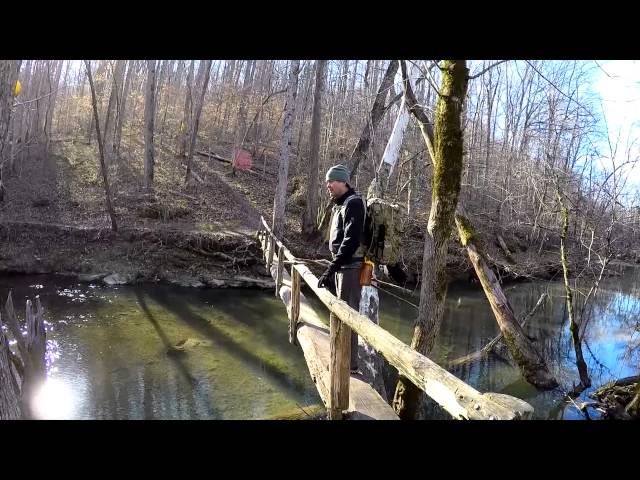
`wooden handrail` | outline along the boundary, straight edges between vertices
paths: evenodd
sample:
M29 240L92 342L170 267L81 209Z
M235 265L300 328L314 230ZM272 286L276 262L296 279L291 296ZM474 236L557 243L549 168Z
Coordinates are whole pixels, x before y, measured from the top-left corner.
M304 263L297 263L296 258L272 232L263 217L261 217L262 226L275 245L281 247L285 258L292 263L292 267L331 312L360 336L402 374L423 391L456 419L520 419L520 414L516 409L508 407L505 396L497 396L493 394L483 394L398 339L365 316L358 313L345 302L339 299L324 288L317 288L318 279ZM494 400L501 398L503 402Z

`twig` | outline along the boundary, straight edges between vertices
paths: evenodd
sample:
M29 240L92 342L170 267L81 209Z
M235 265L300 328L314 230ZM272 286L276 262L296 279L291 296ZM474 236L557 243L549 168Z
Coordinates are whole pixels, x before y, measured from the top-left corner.
M487 72L489 70L499 65L508 61L510 60L501 60L489 66L478 73L474 75L470 76L468 76L468 79L471 80L476 78Z

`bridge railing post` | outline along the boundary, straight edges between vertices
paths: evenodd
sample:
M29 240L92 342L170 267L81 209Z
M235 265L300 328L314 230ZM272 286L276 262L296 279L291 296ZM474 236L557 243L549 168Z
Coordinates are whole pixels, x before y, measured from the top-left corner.
M276 281L275 296L278 297L279 295L283 280L284 264L284 247L285 246L281 245L278 250L277 256L278 260L277 272L276 277Z
M269 233L268 238L266 265L266 269L267 273L269 273L273 260L275 243L275 239L271 233Z
M343 322L334 313L330 313L330 404L328 410L329 420L338 420L342 419L342 412L348 409L349 399L350 365L351 329Z
M300 311L300 296L301 276L293 264L291 265L291 302L289 330L289 340L292 345L297 345L296 338L296 332Z

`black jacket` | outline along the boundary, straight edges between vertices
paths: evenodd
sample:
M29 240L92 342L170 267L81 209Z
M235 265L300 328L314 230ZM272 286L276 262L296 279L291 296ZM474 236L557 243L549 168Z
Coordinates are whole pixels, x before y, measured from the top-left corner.
M365 217L365 208L362 199L351 186L346 193L334 201L336 205L342 206L347 198L355 194L357 195L349 199L345 206L344 222L341 214L336 213L338 218L332 224L330 235L329 244L330 250L334 258L332 263L338 268L342 266L363 259L352 257L360 245L363 232Z

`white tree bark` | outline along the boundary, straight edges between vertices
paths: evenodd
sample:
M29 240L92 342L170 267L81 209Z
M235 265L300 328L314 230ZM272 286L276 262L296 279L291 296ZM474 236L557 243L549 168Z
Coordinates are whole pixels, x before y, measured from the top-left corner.
M410 113L406 106L406 100L403 95L391 134L386 146L374 180L369 188L368 197L374 196L382 198L388 187L388 182L391 172L397 161L409 118ZM374 382L374 386L383 398L388 398L381 379L383 364L381 359L374 350L359 339L360 344L364 350L364 362L365 374ZM374 323L379 324L379 307L380 301L378 291L374 286L363 286L361 295L360 312L370 318ZM403 75L398 71L395 82L401 84ZM409 75L411 80L413 73L410 69ZM383 391L379 390L381 383Z
M299 60L292 60L290 64L288 92L287 99L284 110L283 134L280 152L280 156L278 172L278 179L274 201L272 224L272 230L277 237L284 238L282 234L284 230L285 220L286 194L286 189L288 177L289 157L292 134L292 122L295 111L295 102L297 93L297 89L299 68Z

